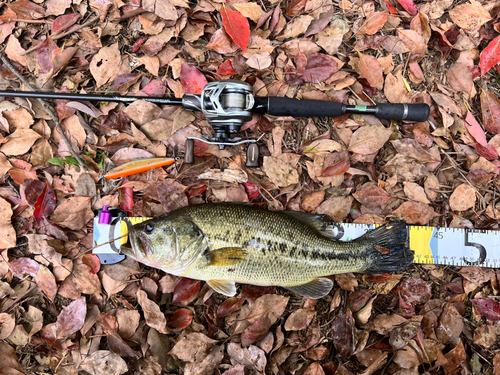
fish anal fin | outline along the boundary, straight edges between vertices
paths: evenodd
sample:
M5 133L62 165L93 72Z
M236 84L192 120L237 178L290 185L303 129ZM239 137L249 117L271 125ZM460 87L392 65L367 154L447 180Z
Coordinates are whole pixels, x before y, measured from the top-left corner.
M305 284L300 285L291 287L287 287L285 288L297 294L307 298L315 299L319 299L329 294L333 287L333 281L327 278L319 277L320 278L315 278Z
M210 266L231 266L239 263L245 259L248 254L244 249L238 248L229 247L215 250L208 252L206 256L208 260Z
M325 237L335 240L337 240L343 236L343 232L340 234L341 227L331 219L328 215L322 214L314 214L302 212L294 211L280 211L282 212L290 216L291 216L316 230L316 232Z
M208 280L207 282L212 289L221 294L225 295L229 297L233 297L236 293L236 289L235 282L230 280Z

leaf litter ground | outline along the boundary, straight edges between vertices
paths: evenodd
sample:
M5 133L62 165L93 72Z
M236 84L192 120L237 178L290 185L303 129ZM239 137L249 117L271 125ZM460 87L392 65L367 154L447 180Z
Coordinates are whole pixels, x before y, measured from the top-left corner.
M0 345L2 373L113 374L133 373L236 374L499 374L500 273L494 269L415 265L405 272L394 274L333 276L336 286L330 295L318 301L300 298L282 289L240 286L238 296L228 299L214 292L203 282L175 277L128 260L118 264L101 266L92 252L92 211L107 205L123 208L135 216L157 216L182 206L207 202L248 202L272 210L289 209L327 214L339 222L382 223L400 218L411 224L498 230L500 123L500 6L493 1L305 1L276 2L153 0L105 1L19 0L1 5L0 34L4 56L38 90L182 97L186 93L198 93L208 81L237 78L253 85L255 96L283 96L367 105L377 102L423 102L432 106L431 119L423 123L382 122L370 116L311 119L257 116L243 127L244 136L259 139L263 156L262 168L246 169L243 148L222 150L195 143L196 163L192 166L179 164L112 183L102 178L103 171L137 158L182 155L186 137L212 133L201 114L139 101L129 105L55 100L55 118L50 117L38 101L7 98L0 103L0 277ZM4 63L0 67L0 89L28 90Z

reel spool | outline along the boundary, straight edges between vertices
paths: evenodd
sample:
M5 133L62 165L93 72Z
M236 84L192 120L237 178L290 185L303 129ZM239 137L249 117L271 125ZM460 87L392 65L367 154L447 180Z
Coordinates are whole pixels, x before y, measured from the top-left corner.
M227 146L233 146L248 143L246 167L259 167L259 148L255 140L243 140L239 137L231 138L231 135L239 132L243 124L251 120L255 103L252 86L244 82L229 80L224 80L209 83L205 86L199 98L199 104L194 100L194 95L188 98L189 103L182 103L185 107L190 106L202 111L210 124L213 128L215 133L214 138L203 134L203 138L193 137L187 137L186 144L185 161L188 165L194 163L194 139L212 145L217 145L221 151Z

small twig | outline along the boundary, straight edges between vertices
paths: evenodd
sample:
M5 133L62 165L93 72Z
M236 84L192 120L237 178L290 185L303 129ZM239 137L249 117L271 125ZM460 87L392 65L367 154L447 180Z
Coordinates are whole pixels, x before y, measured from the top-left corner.
M73 149L70 142L66 136L60 124L59 119L50 106L43 98L39 98L37 99L44 108L54 122L61 135L61 137L64 141L68 149L72 156L76 159L80 166L84 171L88 171L84 164L80 157L76 153ZM34 87L29 83L23 75L21 75L5 56L3 53L0 53L0 58L5 65L10 69L28 89L32 91L36 91Z
M9 22L19 22L35 24L52 24L53 22L54 21L40 20L33 20L23 19L11 18L10 17Z
M33 285L25 292L15 300L9 306L5 308L0 312L5 313L6 313L19 303L19 301L20 301L30 294L36 289L37 289L37 285Z
M97 16L91 18L83 24L79 25L73 29L70 30L60 34L56 34L49 37L54 41L64 37L68 35L70 35L79 30L88 26L100 18ZM20 54L22 56L26 55L36 50L38 46L35 46L31 48Z

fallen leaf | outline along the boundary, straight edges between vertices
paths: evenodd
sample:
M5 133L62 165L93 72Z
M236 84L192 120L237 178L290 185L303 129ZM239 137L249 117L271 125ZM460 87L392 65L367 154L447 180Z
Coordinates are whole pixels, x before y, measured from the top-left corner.
M483 76L494 66L500 63L500 35L490 42L488 46L481 52L479 65L481 72L481 76Z
M258 320L263 316L267 316L270 320L273 325L283 313L288 303L289 297L283 297L285 296L267 294L260 297L256 299L252 305L248 314L245 319L251 324L255 323Z
M260 18L264 13L264 12L259 4L250 2L248 3L236 3L232 4L236 10L240 12L244 17L249 18L256 23L258 22Z
M173 297L172 302L176 303L185 301L193 298L199 291L201 287L201 281L187 278L181 278L175 287L175 289L173 292Z
M22 65L23 66L27 66L27 59L25 55L23 54L26 52L21 46L17 38L16 38L12 35L10 35L6 45L5 52L9 59L18 63Z
M137 291L137 302L141 305L147 325L151 327L156 329L158 332L166 334L170 332L166 327L166 320L165 316L161 311L159 307L155 302L148 299L147 294L142 290Z
M11 220L13 212L11 206L11 204L4 199L0 197L0 248L6 249L11 248L16 246L16 233L11 223Z
M413 0L398 0L399 4L412 16L416 16L418 13L418 9Z
M246 366L251 366L259 375L263 375L267 362L264 350L252 345L248 348L241 348L239 344L233 343L229 343L227 347L227 352L231 358L232 365L238 364L242 364Z
M382 206L386 204L392 197L384 190L378 186L370 186L360 190L353 194L354 198L364 205L370 208L374 208Z
M217 316L220 318L227 316L240 309L245 301L245 299L238 297L227 298L221 305L220 304L217 310Z
M426 195L423 187L413 182L405 181L404 184L404 192L407 197L412 200L415 201L427 204L431 204Z
M483 123L485 129L495 134L500 134L500 120L499 122L500 114L500 100L494 93L486 91L482 91L480 96L482 113Z
M87 197L70 197L59 204L51 215L50 220L54 223L66 228L73 230L81 230L94 216L91 206L91 198Z
M349 357L354 353L355 347L355 326L354 321L351 310L347 309L337 314L333 321L332 326L332 341L335 347L337 354L345 358Z
M7 143L3 144L0 148L0 152L1 152L9 156L18 155L22 155L28 152L33 145L37 139L42 137L37 133L31 129L27 128L19 128L7 137L9 139Z
M386 23L389 16L388 12L373 12L365 21L357 33L362 34L373 35L379 31Z
M92 375L120 375L128 371L128 367L125 361L121 356L117 354L107 350L98 350L89 355L85 357L81 364L82 369Z
M474 0L469 3L464 3L457 6L449 11L449 15L453 22L458 26L464 29L468 30L472 30L479 29L482 25L486 23L492 19L488 11L477 1Z
M466 361L467 357L464 346L461 340L459 340L458 344L451 350L445 355L447 361L442 367L445 374L450 374L460 366L462 362Z
M77 22L80 17L81 17L80 14L75 13L71 13L73 14L62 15L58 17L53 21L52 26L52 35L54 35L62 32L66 30Z
M409 224L415 224L426 225L437 215L431 206L420 202L405 202L395 210L394 210L393 214L396 215L404 220Z
M435 330L436 336L444 345L451 341L454 340L460 336L464 327L463 319L455 307L452 302L448 302L443 306L443 310L439 318L437 326Z
M304 309L299 309L290 314L285 323L284 327L286 331L297 331L306 329L309 325L315 316L317 312Z
M248 20L242 14L237 11L230 10L225 5L221 10L220 14L221 14L223 24L227 33L232 38L235 43L239 45L244 53L249 43L250 37L250 28Z
M243 330L241 337L241 344L243 347L247 347L251 344L264 338L267 334L272 325L270 319L266 314L258 319L252 324Z
M277 187L283 187L298 183L299 181L299 176L297 170L288 163L279 158L270 156L264 156L263 160L263 164L262 168L266 174Z
M490 321L500 321L500 303L496 301L489 298L476 298L471 301L475 308L477 309L478 313L486 317Z
M314 83L318 83L323 81L330 77L334 72L338 70L338 63L328 56L323 54L316 53L311 55L307 56L307 63L304 71L301 77L304 81Z
M130 338L136 331L139 325L141 317L138 310L116 309L116 319L118 323L118 331L119 335L125 339Z
M325 375L325 373L320 363L318 362L313 362L306 370L303 374L306 375Z
M217 341L209 338L201 333L190 333L178 341L169 353L175 356L181 360L187 362L200 362L202 358L205 358L209 349L211 349Z
M216 51L221 54L230 54L235 52L238 50L238 46L223 29L218 29L212 36L209 42L205 47ZM221 68L223 64L222 63ZM230 60L225 60L228 61Z
M366 125L368 126L363 126L354 132L349 145L349 151L360 154L365 155L373 154L379 150L389 139L392 133L392 130L378 125Z
M179 329L183 329L190 325L193 319L193 313L192 311L187 309L182 308L177 310L176 310L174 314L172 316L168 321L169 325Z
M431 287L428 283L421 279L416 277L410 277L403 280L400 284L396 290L401 296L406 303L413 306L425 303L431 296Z
M121 56L118 48L118 44L113 44L113 45L106 47L101 48L99 52L95 55L93 57L90 63L89 69L96 82L97 87L99 87L114 79L118 76L119 69L117 68L121 66Z
M365 54L359 53L361 68L363 76L369 83L373 87L382 90L384 85L383 70L378 60L374 56Z
M200 72L199 72L197 68L184 62L183 61L181 68L180 78L185 91L188 94L200 94L207 83L205 76Z
M2 357L2 373L6 375L20 375L25 374L25 370L17 358L15 349L9 345L3 342L0 342L0 354Z
M343 222L349 213L351 209L352 203L354 199L350 196L345 197L332 197L320 204L320 206L316 209L316 213L321 214L326 214L331 217L334 222Z
M474 208L476 200L476 192L474 188L470 185L466 183L463 183L456 188L451 195L449 200L450 208L454 211L465 211L469 209Z

